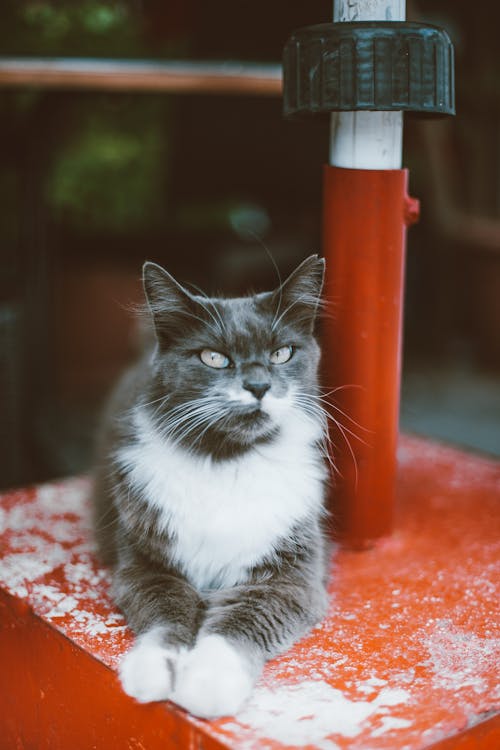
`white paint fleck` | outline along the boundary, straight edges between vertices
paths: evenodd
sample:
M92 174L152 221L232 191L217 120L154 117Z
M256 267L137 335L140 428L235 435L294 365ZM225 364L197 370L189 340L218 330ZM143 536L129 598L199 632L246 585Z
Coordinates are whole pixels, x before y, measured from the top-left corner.
M13 595L24 596L29 583L52 571L67 559L67 552L61 547L56 545L50 548L46 545L43 558L38 552L14 553L6 556L0 560L0 580L5 581L8 589Z
M114 627L118 624L125 624L125 616L118 612L117 613L113 613L108 616L106 620L106 625L113 627Z
M15 505L8 510L3 510L2 514L0 517L0 531L2 534L5 530L16 531L24 531L24 530L36 527L37 522L34 518L34 514L30 512L29 504L24 504L20 505Z
M73 597L65 594L61 594L60 598L56 605L44 615L47 619L51 619L61 617L63 617L69 613L75 611L78 605L78 601Z
M357 688L359 692L363 693L368 695L374 693L376 689L373 687L369 685L365 684L361 685L358 685Z
M378 687L383 686L387 684L387 680L381 679L376 677L372 677L365 681L365 684L372 686Z
M317 742L316 745L320 750L341 750L338 744L329 739L325 739Z
M57 515L63 513L72 513L78 516L81 520L88 521L88 515L86 512L86 503L89 494L90 482L85 479L80 480L74 480L53 484L42 485L37 490L36 504L39 512L41 511L45 514Z
M112 632L115 633L119 630L125 630L126 626L114 627L110 631L110 627L103 620L100 616L96 616L95 613L86 610L80 609L73 613L73 618L75 622L81 625L86 635L93 637L103 635L108 635Z
M401 688L383 688L375 700L374 703L379 706L392 706L407 702L410 697L409 693L405 690Z
M474 633L465 631L460 629L447 620L437 622L433 631L425 640L425 645L429 653L429 658L424 664L431 667L434 674L434 683L447 690L457 691L465 687L470 687L478 694L486 690L486 682L484 677L489 665L500 662L500 638L481 638Z
M320 745L331 750L332 746L323 743L330 743L335 735L346 737L355 737L363 730L365 722L371 717L384 712L384 707L397 704L408 698L406 691L385 689L372 701L351 701L339 690L332 687L324 681L313 681L309 680L293 685L280 685L278 689L258 687L244 710L237 715L238 722L249 727L259 734L290 746ZM378 678L371 678L379 683Z
M378 737L384 734L389 731L400 729L407 728L413 724L410 720L389 716L381 718L381 726L371 731L372 737Z
M79 561L75 563L67 563L64 568L64 572L66 580L75 587L83 586L87 595L89 586L97 587L103 581L110 581L110 575L108 571L104 569L94 570L89 561Z

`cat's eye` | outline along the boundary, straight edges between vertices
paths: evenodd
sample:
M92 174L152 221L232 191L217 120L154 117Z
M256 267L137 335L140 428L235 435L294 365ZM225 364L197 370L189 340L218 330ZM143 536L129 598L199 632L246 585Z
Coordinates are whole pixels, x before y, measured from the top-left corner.
M205 349L200 352L200 358L203 363L208 366L215 369L223 369L229 367L231 363L230 359L225 355L219 352L208 350L210 349Z
M273 352L270 356L270 360L272 364L284 364L290 360L293 354L293 348L291 345L287 345L281 347Z

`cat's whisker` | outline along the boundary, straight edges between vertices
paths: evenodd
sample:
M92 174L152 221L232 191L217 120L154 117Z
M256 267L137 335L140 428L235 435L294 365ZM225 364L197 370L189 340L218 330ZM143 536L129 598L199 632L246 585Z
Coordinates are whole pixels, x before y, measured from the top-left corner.
M202 441L207 432L211 429L221 420L221 416L219 412L216 417L211 421L209 421L207 425L200 434L195 439L196 442L199 443ZM223 415L226 416L228 415Z
M220 330L221 336L227 335L226 327L222 317L220 313L212 299L200 288L196 285L191 283L190 286L194 288L203 299L203 302L200 303L212 319L216 325ZM209 304L211 309L207 309L204 304Z
M266 244L263 242L262 238L259 238L260 243L266 253L272 264L277 276L279 291L280 289L280 302L282 297L282 293L283 281L280 273L279 268L272 254Z
M358 482L358 466L356 456L351 444L344 431L344 428L339 421L334 418L332 418L336 426L340 432L344 440L352 459L354 465L355 475L355 481L354 486L357 490Z
M196 320L202 324L204 328L207 328L212 331L213 334L217 339L221 337L224 338L224 334L219 329L218 324L215 328L211 325L205 320L199 316L187 311L183 311L183 316L189 317Z
M131 411L135 408L146 408L158 403L162 405L169 400L170 400L171 396L169 393L158 398L148 402L140 402L129 411Z
M200 405L195 407L191 407L183 410L179 409L174 412L173 411L165 415L157 415L157 422L164 425L175 426L183 423L204 413L208 409L213 407L206 405Z
M271 252L262 238L259 234L250 229L246 229L245 233L250 237L256 240L265 252L272 264L277 276L278 284L278 289L282 290L281 289L283 285L282 278L280 273L279 268Z
M329 414L322 406L315 397L298 393L300 394L295 394L295 402L301 407L304 414L316 424L320 422L322 426L323 435L323 439L329 440L328 427L328 422Z
M320 396L319 395L319 399L322 403L326 403L329 407L334 409L336 411L341 414L358 428L364 432L373 434L373 430L367 429L369 428L364 427L360 424L353 418L344 411L333 402L324 397Z
M210 409L220 408L221 404L219 399L210 399L206 398L202 399L193 400L183 404L180 404L169 411L168 417L182 417L191 414L195 414Z
M211 418L211 416L207 417L197 417L195 422L195 419L188 420L184 419L176 424L170 424L168 423L162 426L159 431L161 435L164 439L168 438L175 444L180 444L184 440L197 428L198 424L205 424L206 420Z
M206 414L200 415L195 419L186 420L182 423L183 429L179 430L177 426L166 434L170 434L180 442L184 441L192 434L204 425L208 424L213 426L217 421L217 415L214 411Z
M209 423L208 429L221 419L221 403L217 401L212 404L202 404L195 408L192 408L181 414L175 420L167 419L161 426L162 435L175 437L177 441L182 442L192 433L207 422ZM184 428L179 431L179 427Z
M279 288L279 292L278 303L271 324L271 331L273 332L275 329L277 324L277 320L279 315L282 303L282 299L283 293L282 288L282 284L280 284Z
M372 446L343 423L337 418L330 414L330 418L334 423L338 427L343 429L346 433L350 435L356 440L363 445L369 448Z
M337 475L343 477L340 471L336 465L332 455L332 451L329 449L328 445L318 447L321 455L328 464L331 470L333 475Z
M358 441L368 447L371 445L368 443L345 424L341 423L339 419L333 416L327 408L322 403L327 403L329 407L339 412L357 427L365 432L373 434L373 431L367 429L360 425L352 418L329 401L319 396L309 396L306 394L299 394L303 397L315 400L316 406L324 411L324 412L338 427L339 423L347 433L351 435ZM319 405L316 401L322 402Z
M331 414L325 407L318 403L316 396L312 396L308 394L301 393L295 395L296 401L311 409L315 409L318 414L323 414L325 418L333 423L340 433L345 443L353 462L355 473L355 487L357 487L358 481L358 467L355 453L347 436L349 434L363 444L368 446L368 444Z
M166 415L166 419L170 420L174 417L178 418L182 418L191 414L195 414L202 410L211 407L217 408L220 407L220 403L218 399L212 399L209 397L200 397L178 405L170 409L168 415Z
M336 452L337 448L330 436L328 430L327 419L321 409L318 412L311 408L311 412L304 410L304 415L311 423L316 424L321 421L323 429L323 434L319 443L319 450L328 463L333 473L342 476L334 461L333 456Z
M322 388L320 390L322 396L328 396L332 394L348 388L354 388L367 391L365 387L358 384L343 384L327 391Z
M277 318L273 319L271 326L272 333L279 324L287 313L296 305L300 304L312 310L316 310L319 304L317 296L310 294L306 294L304 293L295 298L283 311ZM308 313L307 318L311 317Z
M118 519L115 513L112 519L108 524L103 525L102 522L104 520L114 513L114 507L109 508L103 513L98 516L95 516L95 522L100 526L98 527L102 530L109 528L118 523Z

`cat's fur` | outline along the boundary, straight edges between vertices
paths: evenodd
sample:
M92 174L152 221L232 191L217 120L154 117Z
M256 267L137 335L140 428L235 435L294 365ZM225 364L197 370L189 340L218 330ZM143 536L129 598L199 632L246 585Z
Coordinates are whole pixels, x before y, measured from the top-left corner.
M322 529L325 470L321 447L326 427L319 408L317 373L320 354L313 332L323 278L324 262L312 255L275 291L237 299L208 298L190 293L160 267L148 262L144 267L144 286L156 336L156 347L119 383L105 419L94 499L95 530L102 558L113 567L113 595L139 638L121 663L120 676L124 690L141 702L170 699L198 716L211 717L235 713L248 696L266 660L284 650L321 619L325 609L326 545ZM216 370L199 359L203 349L229 356L230 366ZM292 346L292 356L286 363L271 363L274 351Z

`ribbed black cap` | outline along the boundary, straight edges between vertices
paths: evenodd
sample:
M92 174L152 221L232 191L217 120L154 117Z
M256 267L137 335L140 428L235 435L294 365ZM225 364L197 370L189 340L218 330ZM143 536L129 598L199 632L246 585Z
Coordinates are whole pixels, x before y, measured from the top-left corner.
M380 110L401 110L435 116L455 114L454 89L454 65L453 46L446 32L438 27L408 22L380 22L373 21L323 24L300 29L292 34L284 49L283 74L284 116L290 119L335 111Z

